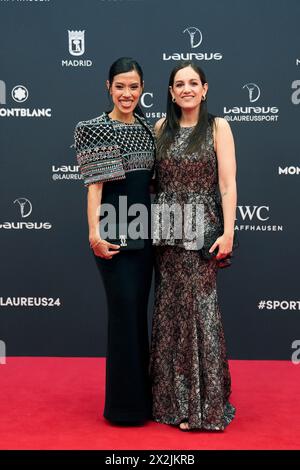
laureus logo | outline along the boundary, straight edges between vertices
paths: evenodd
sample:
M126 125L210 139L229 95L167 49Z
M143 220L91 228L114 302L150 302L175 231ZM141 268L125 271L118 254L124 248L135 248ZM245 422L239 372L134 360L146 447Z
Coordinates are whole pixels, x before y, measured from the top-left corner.
M279 115L279 107L272 105L259 105L255 104L261 97L261 89L256 83L250 82L243 85L240 89L244 90L247 95L250 105L241 106L240 104L227 106L224 106L224 117L227 121L244 122L274 122L278 121Z
M247 89L249 96L249 100L251 103L255 102L259 99L261 92L260 93L260 88L254 83L247 83L241 88L246 89Z
M182 32L184 33L188 33L190 37L190 42L191 48L195 48L199 46L202 42L202 34L200 30L198 28L194 27L188 27Z
M13 221L0 222L0 229L13 230L21 230L25 229L32 230L51 229L53 225L49 222L45 222L27 221L22 220L17 222ZM32 204L30 200L24 197L18 197L12 202L18 206L20 215L22 219L25 219L31 215L32 211Z
M32 205L30 201L28 199L24 198L18 198L13 202L19 204L21 215L22 218L26 218L27 217L31 214L32 210Z
M85 50L85 30L80 31L76 31L68 30L69 47L69 51L71 55L76 56L80 56L84 54Z
M217 52L175 52L171 54L164 52L163 55L163 60L165 61L169 60L180 61L205 60L221 60L223 57L221 53ZM201 45L203 37L201 30L194 26L190 26L181 31L185 34L189 36L190 46L191 49L195 49Z

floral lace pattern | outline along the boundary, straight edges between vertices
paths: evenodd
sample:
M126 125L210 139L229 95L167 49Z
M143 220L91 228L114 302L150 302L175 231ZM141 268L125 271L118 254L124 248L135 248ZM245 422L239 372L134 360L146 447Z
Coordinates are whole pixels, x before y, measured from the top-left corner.
M191 429L223 430L231 421L235 414L235 408L228 402L231 391L231 379L228 365L223 327L218 301L216 284L218 267L216 259L205 260L200 251L187 250L182 246L166 244L155 247L155 301L152 334L150 368L153 391L153 419L161 423L177 425L183 421L187 421ZM180 199L181 195L195 190L212 194L216 187L217 179L216 164L212 139L208 138L199 155L192 155L186 158L183 153L190 130L182 129L178 138L170 150L173 160L169 157L164 158L158 157L157 164L158 186L163 193L170 191ZM158 193L157 198L163 197ZM196 163L190 167L191 162Z
M204 243L211 238L210 235L219 223L219 212L220 196L218 186L217 158L214 150L212 129L209 125L206 138L199 153L185 154L189 136L193 128L181 128L174 142L166 154L157 156L156 167L157 183L158 189L154 204L154 214L153 241L154 245L172 245L181 246L187 249L199 249L198 239L177 238L174 234L178 228L174 229L174 221L171 220L170 229L170 236L162 239L161 235L165 220L162 219L160 212L165 207L171 207L175 204L181 208L182 223L190 227L190 233L195 231L195 217L192 216L195 210L189 212L184 208L202 205L204 211L200 218L201 228L204 238ZM178 231L185 234L183 229Z

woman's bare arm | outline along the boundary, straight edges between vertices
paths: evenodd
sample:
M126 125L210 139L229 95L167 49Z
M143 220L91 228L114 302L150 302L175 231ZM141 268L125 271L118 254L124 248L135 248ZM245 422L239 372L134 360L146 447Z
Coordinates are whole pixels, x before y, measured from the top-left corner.
M219 186L222 202L224 222L224 232L211 247L209 252L213 252L218 246L218 253L217 258L219 259L226 256L232 251L236 213L237 198L236 177L236 165L234 139L228 122L222 118L217 119L215 134L215 147L218 163L218 170Z
M89 241L91 245L100 239L100 235L99 218L101 204L103 187L103 183L97 183L88 185L87 198L87 216L89 232Z
M219 187L221 195L224 219L224 234L233 236L236 214L237 195L236 180L236 169L235 148L233 136L228 122L224 118L219 118L217 123L216 140L216 150L218 161Z
M93 248L95 255L106 259L111 259L115 254L119 253L118 249L120 248L119 245L115 245L101 239L100 232L100 225L99 218L101 206L103 186L103 183L95 183L88 186L87 199L87 214L89 233L89 241L91 248Z

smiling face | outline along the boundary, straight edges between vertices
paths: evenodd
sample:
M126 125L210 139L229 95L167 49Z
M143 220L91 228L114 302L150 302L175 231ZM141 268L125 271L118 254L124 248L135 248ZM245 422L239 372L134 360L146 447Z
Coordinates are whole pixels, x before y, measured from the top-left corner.
M193 109L197 107L201 104L202 97L205 97L208 89L208 84L206 83L202 84L201 79L197 72L190 66L181 69L175 74L174 79L173 86L169 87L172 98L176 100L176 104L181 108L186 109Z
M128 115L132 113L137 105L143 90L143 85L140 77L136 70L131 70L130 72L122 73L118 74L114 76L112 84L107 81L107 86L111 95L114 104L115 110L118 114L123 115Z

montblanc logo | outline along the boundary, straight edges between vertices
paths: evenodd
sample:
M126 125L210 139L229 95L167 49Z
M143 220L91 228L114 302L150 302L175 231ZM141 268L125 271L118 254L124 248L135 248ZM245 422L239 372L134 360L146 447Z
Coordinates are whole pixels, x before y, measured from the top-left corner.
M15 222L8 221L1 223L0 221L0 229L11 230L21 230L25 229L32 230L39 230L44 229L48 230L52 228L52 224L48 222L44 222L28 221L23 220ZM18 213L21 219L25 219L31 215L32 211L32 204L30 200L24 197L17 197L13 202L18 208Z
M251 82L244 84L241 88L244 94L244 98L246 95L250 105L244 106L234 106L230 107L224 106L223 113L224 111L224 118L228 121L232 121L247 122L251 121L260 122L277 122L279 115L279 111L278 107L274 106L264 106L254 105L261 97L261 89L256 83Z
M270 207L267 205L239 205L237 208L237 223L235 226L235 230L242 231L283 231L283 225L278 225L272 224L269 222L270 216Z
M198 60L196 61L204 60L208 61L213 60L221 60L223 57L220 52L198 52L176 52L169 54L164 52L162 57L164 61L172 60L177 61L187 61ZM200 46L202 43L203 38L202 33L197 27L193 26L188 26L182 31L189 39L189 45L192 50Z
M154 111L151 109L154 105L153 100L154 96L153 92L146 92L144 93L143 93L140 99L141 106L145 109L144 113L146 118L149 119L159 119L163 117L166 117L166 113L161 111Z
M278 170L278 174L281 175L300 175L300 167L296 166L292 166L280 167L279 165Z
M28 90L25 86L21 85L18 85L14 87L11 94L12 97L16 102L21 103L25 102L28 98L29 94Z
M291 100L294 105L299 105L300 103L300 80L294 80L291 85L291 88L294 90L291 96Z
M85 30L68 30L68 46L69 54L73 56L78 57L82 56L85 52ZM65 59L61 61L63 67L81 67L83 66L88 67L92 66L92 61L89 59L75 59L71 60L69 59Z
M32 117L36 118L45 117L52 117L52 112L51 108L23 108L7 107L7 96L9 97L7 89L6 84L3 80L0 80L0 117ZM14 102L18 104L23 104L28 100L29 96L29 92L27 87L21 84L13 86L10 95Z

